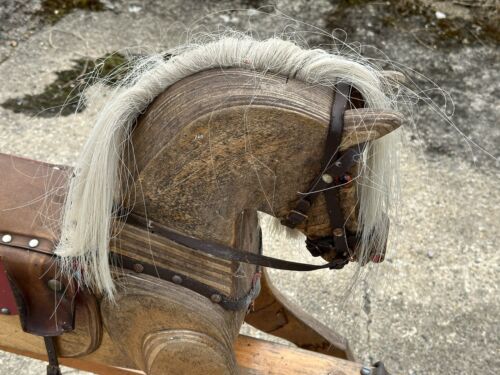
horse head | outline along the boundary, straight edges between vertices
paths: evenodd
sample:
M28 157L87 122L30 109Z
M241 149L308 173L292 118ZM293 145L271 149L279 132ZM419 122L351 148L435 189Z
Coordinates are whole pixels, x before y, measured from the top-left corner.
M185 49L180 53L148 59L111 96L100 114L73 173L63 214L61 237L57 250L63 271L108 298L103 303L103 315L108 331L140 368L151 373L187 366L196 353L214 373L233 372L235 364L230 347L249 305L258 293L258 277L261 266L301 270L340 268L349 262L382 261L388 233L387 211L396 174L396 133L388 134L399 127L403 116L391 108L390 78L382 71L348 58L316 50L305 50L290 42L274 39L259 41L247 38L228 38ZM303 232L309 252L328 261L323 267L279 260L261 255L258 211L271 215L288 233Z

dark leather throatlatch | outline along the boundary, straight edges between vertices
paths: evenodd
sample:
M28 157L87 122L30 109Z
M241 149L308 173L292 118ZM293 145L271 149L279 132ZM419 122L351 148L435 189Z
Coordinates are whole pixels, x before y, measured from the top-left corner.
M281 221L283 225L294 228L308 218L307 214L315 199L321 192L324 196L332 230L332 235L315 239L307 238L306 245L313 256L318 256L335 251L335 259L339 261L339 269L346 265L352 256L352 250L358 241L356 234L346 232L344 216L341 209L339 193L339 188L343 185L350 182L351 178L348 173L349 169L361 160L364 149L364 143L350 148L341 153L340 147L344 125L344 114L349 105L363 106L363 102L359 93L351 86L345 83L339 83L336 88L327 137L320 173L313 182L310 187L299 200L286 218Z

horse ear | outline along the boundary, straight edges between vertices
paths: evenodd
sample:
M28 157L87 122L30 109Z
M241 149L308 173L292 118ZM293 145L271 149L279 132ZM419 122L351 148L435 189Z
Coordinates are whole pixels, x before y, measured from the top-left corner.
M387 110L379 110L359 108L345 111L344 118L344 125L343 138L340 146L341 150L366 142L375 140L384 136L399 128L402 124L404 116L399 112ZM406 77L402 72L387 70L382 72L383 77L391 85L398 86L406 81Z
M400 112L394 111L368 109L363 108L359 109L353 109L345 111L344 116L344 127L342 141L339 149L343 150L361 143L375 140L384 136L397 129L401 126L403 120L403 116Z

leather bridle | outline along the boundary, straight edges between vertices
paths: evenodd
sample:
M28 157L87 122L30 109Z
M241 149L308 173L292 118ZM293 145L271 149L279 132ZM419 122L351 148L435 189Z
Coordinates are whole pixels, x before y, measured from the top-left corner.
M308 218L307 214L320 192L324 195L331 228L331 236L316 238L307 238L306 245L313 256L335 253L334 259L344 261L343 266L354 256L354 251L358 238L356 234L347 232L345 225L345 219L340 205L339 188L349 183L352 178L347 172L361 159L364 151L365 144L357 145L341 153L340 148L344 125L344 113L348 105L355 103L359 106L363 106L363 101L359 99L351 102L351 97L355 89L345 83L339 83L336 87L334 102L332 107L328 133L320 173L315 179L307 191L299 200L281 224L294 228ZM353 96L360 98L359 92L355 91Z

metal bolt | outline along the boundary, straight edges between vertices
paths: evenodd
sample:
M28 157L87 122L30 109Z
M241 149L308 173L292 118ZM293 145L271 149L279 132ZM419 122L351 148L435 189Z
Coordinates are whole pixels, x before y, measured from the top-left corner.
M0 309L0 313L3 315L10 315L10 310L8 308L4 307Z
M137 263L133 265L133 268L134 272L138 273L142 273L144 269L144 266L141 264Z
M220 294L212 294L210 298L212 302L216 303L220 303L222 300L222 298Z
M371 369L367 367L363 367L360 371L360 374L363 375L370 375L371 373Z
M333 182L333 177L331 175L327 174L323 174L322 177L322 179L325 183L330 184Z
M38 246L39 244L39 240L37 239L31 239L28 244L29 247L34 248Z
M2 236L2 242L6 243L10 243L12 240L12 236L10 234L6 234Z
M333 231L333 235L337 237L339 237L343 236L344 232L342 228L335 228Z
M176 284L181 284L183 281L182 277L178 275L174 275L172 278L172 282L174 282Z
M54 279L52 279L47 282L47 286L52 290L56 292L61 292L64 288L63 284L58 280Z

